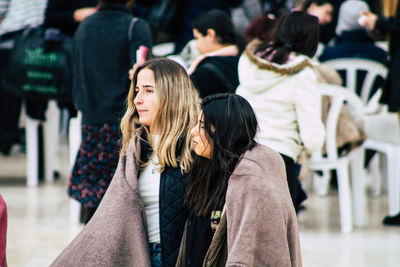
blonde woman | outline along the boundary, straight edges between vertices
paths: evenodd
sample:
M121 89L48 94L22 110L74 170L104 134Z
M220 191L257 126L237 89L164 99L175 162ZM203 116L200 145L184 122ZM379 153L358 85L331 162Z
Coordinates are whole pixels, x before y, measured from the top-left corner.
M116 173L98 209L91 220L77 237L54 262L52 266L162 266L166 267L175 265L182 233L187 214L182 210L182 206L192 159L190 148L191 141L190 130L195 126L198 113L199 97L186 72L179 64L167 59L155 59L147 62L137 68L134 74L130 91L127 100L127 110L121 122L121 129L123 134L121 155Z

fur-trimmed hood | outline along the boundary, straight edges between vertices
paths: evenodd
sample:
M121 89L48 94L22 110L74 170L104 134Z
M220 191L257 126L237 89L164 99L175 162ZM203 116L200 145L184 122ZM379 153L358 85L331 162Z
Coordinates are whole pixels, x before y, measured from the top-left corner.
M318 74L317 70L318 62L314 67L314 62L309 58L302 55L293 54L288 63L281 65L269 62L250 53L251 47L249 45L247 52L241 56L238 66L239 84L236 93L247 99L255 111L260 128L258 136L259 142L270 147L291 158L296 161L302 149L305 149L311 153L321 148L324 140L324 127L321 120L320 107L321 98L318 92Z
M256 46L261 43L258 39L250 43L241 57L239 63L239 78L240 84L248 84L247 88L251 88L257 91L261 90L262 91L266 90L270 87L275 85L292 76L297 75L308 68L313 70L319 63L306 56L296 53L291 53L288 62L284 64L273 63L258 56L254 53ZM262 85L261 87L256 84Z

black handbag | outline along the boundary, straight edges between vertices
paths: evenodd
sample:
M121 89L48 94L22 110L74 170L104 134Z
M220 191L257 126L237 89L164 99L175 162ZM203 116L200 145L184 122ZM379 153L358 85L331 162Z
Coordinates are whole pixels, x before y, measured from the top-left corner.
M63 34L58 30L53 28L45 29L43 27L27 28L21 35L17 37L2 81L3 88L10 92L24 97L28 99L55 99L64 102L72 102L72 42L71 38Z

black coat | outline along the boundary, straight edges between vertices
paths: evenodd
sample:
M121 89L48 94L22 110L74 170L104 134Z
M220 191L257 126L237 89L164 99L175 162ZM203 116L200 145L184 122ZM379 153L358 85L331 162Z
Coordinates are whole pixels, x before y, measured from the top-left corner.
M400 110L400 47L400 1L397 8L395 17L389 18L379 18L376 23L376 30L384 32L390 32L390 36L389 55L390 53L389 72L388 77L385 84L382 97L381 102L388 105L390 111L396 111Z
M85 19L79 26L74 36L73 62L73 73L74 77L73 90L73 99L75 107L82 112L82 124L98 124L107 123L118 124L123 115L125 106L125 101L128 94L130 82L128 75L128 71L136 61L136 51L141 44L151 49L151 34L147 23L141 19L137 20L130 30L133 17L128 8L120 4L109 4L100 8L99 11ZM127 35L131 29L131 38Z
M236 89L239 84L238 75L238 66L239 56L215 56L213 57L207 57L201 61L194 71L190 76L191 80L198 91L201 98L203 98L209 95L219 93L234 93Z

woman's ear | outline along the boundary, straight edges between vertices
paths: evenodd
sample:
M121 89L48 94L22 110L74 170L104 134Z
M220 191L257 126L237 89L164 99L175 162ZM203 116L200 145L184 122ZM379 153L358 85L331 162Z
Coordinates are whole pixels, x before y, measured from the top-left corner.
M207 30L207 37L210 38L211 41L214 42L218 42L217 37L215 30L210 28L210 29Z

